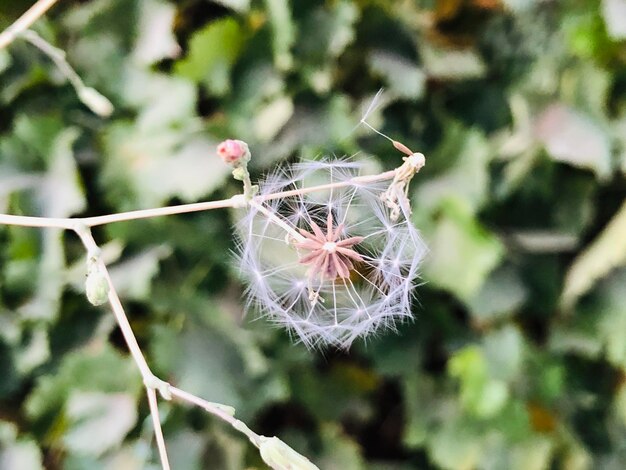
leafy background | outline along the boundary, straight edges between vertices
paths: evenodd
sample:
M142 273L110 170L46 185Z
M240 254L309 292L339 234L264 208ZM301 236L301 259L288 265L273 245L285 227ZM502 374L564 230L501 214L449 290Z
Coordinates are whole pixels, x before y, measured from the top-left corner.
M354 125L380 86L386 88L383 103L370 122L427 157L427 166L412 183L414 218L430 247L415 305L416 322L356 344L350 351L309 351L263 321L242 313L242 285L228 255L236 212L220 211L109 225L95 231L148 361L161 377L202 397L235 406L240 417L261 434L277 435L325 469L621 469L626 467L626 167L626 2L622 0L395 0L179 0L70 0L59 3L34 29L64 51L85 82L109 97L117 109L110 119L100 119L83 106L49 59L20 39L0 53L0 210L15 214L58 216L91 215L232 196L240 189L215 155L214 145L226 136L246 140L254 151L253 172L258 177L279 162L335 153L370 159L372 171L397 167L400 156L381 138ZM91 307L83 297L84 253L76 238L54 231L0 226L0 469L160 469L141 383L108 309ZM161 405L173 469L265 468L251 445L211 417L176 403ZM0 1L0 27L7 27L32 1Z

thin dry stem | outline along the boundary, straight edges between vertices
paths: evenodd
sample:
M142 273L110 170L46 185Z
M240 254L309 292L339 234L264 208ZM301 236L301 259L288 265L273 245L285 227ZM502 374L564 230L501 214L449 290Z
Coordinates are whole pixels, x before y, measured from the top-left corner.
M94 257L100 271L105 277L109 286L108 300L127 345L136 364L142 376L145 385L148 398L150 411L154 427L155 436L163 470L170 470L158 409L155 389L147 385L155 381L155 376L151 371L137 341L115 288L112 282L106 266L98 254L100 250L93 237L88 227L80 224L75 224L74 230L81 240L89 255Z
M155 436L163 470L170 470L170 466L161 425L159 413L156 393L154 389L146 387L150 411L154 427Z
M87 251L91 255L95 255L96 261L98 267L104 275L109 285L109 290L108 299L118 324L121 330L126 343L134 360L137 365L144 380L151 379L153 375L145 359L137 341L115 288L111 280L107 267L98 255L100 250L93 237L90 230L86 227L76 224L74 230L80 238Z
M84 218L54 218L10 215L6 214L0 214L0 224L31 227L52 228L60 228L74 230L77 224L91 227L118 222L195 212L221 208L233 208L245 206L246 202L241 200L241 194L229 199L188 204L141 210ZM344 181L274 193L255 197L251 200L256 203L318 191L393 179L397 170L392 170L383 173L352 178Z
M242 428L239 420L232 415L223 410L220 406L196 396L190 393L170 385L169 390L172 396L201 408L226 422L247 436L250 441L258 447L260 440L260 436L248 428Z
M0 34L0 49L4 48L14 41L18 35L25 31L36 21L48 11L58 0L39 0L17 20Z
M299 233L284 220L280 217L276 215L273 211L269 210L260 203L253 199L248 203L260 212L270 220L277 225L284 229L290 237L300 243L304 242L306 240L304 236Z
M57 228L73 230L77 223L81 219L63 218L33 217L34 216L20 216L5 214L0 214L0 224L26 227L49 228Z
M179 214L203 211L221 208L238 207L242 204L237 195L233 198L222 200L187 204L157 208L132 211L101 216L92 217L81 219L81 222L90 227L104 225L110 223L157 217Z
M393 179L397 176L397 169L380 174L358 177L344 181L253 197L248 201L244 195L238 195L228 199L134 211L86 218L57 218L22 216L0 214L0 224L30 227L49 228L59 228L73 231L79 236L89 255L94 258L98 268L105 278L109 286L108 300L132 357L140 372L146 389L157 444L163 470L170 470L159 414L156 390L166 399L174 397L200 407L229 424L247 437L258 448L261 444L261 437L248 428L245 424L226 411L226 407L205 400L162 381L153 374L141 350L112 281L106 266L99 256L100 250L91 233L89 228L110 223L224 208L238 208L250 205L263 212L273 215L261 204L265 201L323 190ZM304 237L279 218L278 222L298 241L304 241ZM50 7L54 1L40 2L40 4L47 3Z
M45 40L34 31L30 30L27 30L21 33L21 37L36 47L52 60L57 67L68 80L75 89L77 91L86 87L78 74L70 65L67 61L65 52L63 50L53 46Z
M80 238L89 255L94 257L98 267L105 277L109 285L108 299L129 350L142 376L146 390L155 436L163 470L170 470L169 462L159 415L156 391L157 388L166 398L175 397L200 407L228 423L239 431L245 434L252 443L258 447L260 443L260 437L232 415L225 411L224 407L210 402L175 387L159 379L152 373L140 348L115 288L112 282L106 266L98 255L100 250L93 237L89 228L75 221L73 229Z

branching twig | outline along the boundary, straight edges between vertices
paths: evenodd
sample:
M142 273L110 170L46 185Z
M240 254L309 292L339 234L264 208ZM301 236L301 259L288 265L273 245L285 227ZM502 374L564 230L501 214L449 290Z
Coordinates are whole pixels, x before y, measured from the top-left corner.
M57 228L74 231L80 238L88 254L88 263L93 289L92 296L87 295L92 303L99 304L108 301L133 359L142 377L146 392L157 445L163 470L170 470L169 462L158 409L157 392L166 400L176 398L202 408L227 423L247 437L259 450L264 461L273 468L300 468L304 470L318 468L277 439L258 435L234 416L234 409L224 405L210 402L170 385L153 374L140 348L106 266L100 256L100 250L91 233L91 227L117 222L202 211L221 208L238 208L252 206L264 212L262 202L317 191L390 180L395 191L388 197L390 206L406 191L406 186L412 175L422 167L413 163L416 154L392 140L395 147L407 154L409 163L397 169L375 175L356 177L344 181L256 196L256 187L252 186L246 164L250 156L247 145L240 141L230 141L222 150L226 153L241 149L237 162L230 161L234 166L233 177L244 181L244 194L235 196L229 199L142 210L84 218L56 218L21 216L0 214L0 224L44 228ZM39 0L10 26L0 34L0 51L20 36L46 54L55 64L76 90L80 99L96 113L102 116L109 116L113 110L112 104L96 90L85 85L80 77L67 61L64 51L53 46L29 28L59 0ZM297 239L304 238L286 225L284 228ZM361 121L369 127L364 117Z
M85 218L58 218L19 216L0 214L0 224L46 228L59 228L74 231L80 238L88 254L88 263L93 275L101 276L94 285L106 287L101 291L96 289L96 295L103 295L103 302L107 298L134 361L141 374L145 386L157 444L163 470L170 470L159 414L156 390L166 401L175 398L200 407L229 424L235 429L245 435L260 451L264 461L274 468L284 468L275 462L298 462L302 469L318 469L312 463L292 450L277 438L268 438L257 434L248 428L246 424L234 417L234 409L227 406L207 401L188 392L179 389L160 379L153 374L141 350L115 288L112 282L107 268L100 256L100 250L91 233L91 227L117 222L223 208L238 208L250 205L257 207L264 201L317 191L388 180L396 181L399 177L403 177L403 167L375 175L355 177L344 181L274 193L250 198L244 195L238 195L229 199L142 210Z
M36 47L51 59L62 73L69 81L75 89L79 90L85 87L84 83L80 77L76 72L69 64L66 59L66 54L63 50L53 46L33 30L27 30L21 33L21 37Z
M113 104L103 95L95 89L85 85L82 79L79 75L72 67L67 60L65 51L54 46L44 39L34 31L27 30L21 33L21 37L37 48L53 61L59 70L66 78L74 88L80 100L96 114L102 117L107 117L111 115L114 110Z
M247 427L242 427L239 420L233 416L234 410L235 409L229 410L223 405L209 402L190 393L177 388L173 386L169 386L169 390L172 396L201 408L226 422L239 431L245 434L248 438L255 446L259 447L260 443L260 436L248 428Z
M150 411L154 427L155 436L163 470L170 470L170 467L166 448L159 415L156 393L154 389L148 387L146 388Z
M87 227L92 227L111 223L179 214L203 211L220 208L233 208L244 207L248 204L241 194L228 199L141 210L84 218L54 218L10 215L6 214L0 214L0 224L31 227L52 228L58 228L74 230L78 222ZM396 169L378 174L357 177L339 182L279 192L252 198L256 203L312 192L380 181L391 180L396 176Z
M26 30L49 9L59 0L39 0L17 20L0 34L0 49L4 48L16 39L16 37Z
M59 70L74 88L80 100L96 114L102 117L109 117L114 111L113 104L103 95L95 89L85 85L81 78L67 60L65 51L52 45L29 27L58 0L40 0L0 35L0 50L5 47L19 37L24 39L37 48L53 61Z
M80 238L84 245L90 258L95 258L98 268L105 278L109 286L109 290L108 299L119 326L133 358L144 380L151 378L153 375L145 359L133 332L118 295L109 275L107 267L101 259L99 255L100 249L97 245L89 229L79 222L75 224L74 230Z
M169 470L170 468L161 427L154 384L160 382L151 371L137 341L113 283L112 282L106 266L100 257L100 250L93 237L89 228L77 221L73 229L81 240L87 251L90 260L95 260L96 268L104 277L109 287L108 300L132 357L142 376L147 393L150 411L154 426L154 430L163 470Z

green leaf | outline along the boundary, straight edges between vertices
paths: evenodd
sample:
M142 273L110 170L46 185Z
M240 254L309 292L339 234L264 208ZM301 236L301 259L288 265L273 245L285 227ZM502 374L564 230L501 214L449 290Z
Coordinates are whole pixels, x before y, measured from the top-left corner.
M118 123L110 127L106 138L107 158L101 177L102 184L110 200L121 210L127 210L160 206L173 197L177 197L186 202L194 201L216 189L227 177L230 171L216 155L217 142L191 132L171 129L156 129L144 130L127 123Z
M471 430L458 418L454 417L445 421L442 427L431 434L429 441L428 450L429 455L433 462L445 470L470 470L476 468L481 456L483 452L483 445L479 436Z
M140 131L145 132L156 130L161 130L173 127L182 131L187 128L197 128L197 123L190 122L196 117L197 91L193 81L180 77L171 77L163 74L131 69L127 74L124 81L123 100L138 111L136 126Z
M334 3L330 12L331 29L328 36L328 52L331 57L337 57L354 41L356 34L354 27L360 16L358 6L351 2L346 0Z
M549 345L549 350L554 353L560 354L569 353L577 354L581 356L593 359L597 359L601 354L603 346L602 341L597 332L597 320L584 317L578 316L573 319L569 317L568 322L562 322L555 325L550 332Z
M289 0L265 0L265 4L269 15L273 32L272 43L274 54L274 60L276 67L280 70L288 70L292 68L293 64L293 58L291 49L296 38L296 33L290 10L291 6Z
M608 120L608 116L606 116L606 108L607 104L611 99L611 90L614 85L614 78L612 72L594 63L586 62L582 62L577 66L564 71L562 80L567 84L564 88L562 95L566 98L569 103L578 109L584 111L595 120L605 126Z
M565 379L565 367L560 364L551 364L544 360L541 363L540 369L537 375L538 384L537 391L537 395L548 402L559 399L562 395L566 386Z
M510 382L518 378L521 373L524 360L524 341L523 337L517 328L511 325L507 325L486 335L483 340L483 350L484 356L487 362L487 367L490 377L507 382Z
M17 436L18 430L14 424L0 421L0 468L5 469L43 470L43 456L41 451L35 442L29 438L22 438Z
M494 446L495 437L487 449L483 458L483 462L489 462L482 468L504 468L514 470L543 470L549 468L555 448L553 441L549 437L534 435L531 434L520 442L511 443L501 439Z
M116 286L118 295L122 298L136 300L145 300L149 298L151 291L151 285L152 279L159 273L159 262L170 255L172 251L167 245L163 245L155 247L149 248L130 258L110 268L110 275L114 286Z
M626 425L626 386L623 384L621 384L618 391L615 396L613 406L615 411L617 415L624 425Z
M422 447L429 437L436 415L438 407L438 399L434 381L429 376L418 374L420 375L410 375L403 382L403 386L407 410L406 417L407 421L404 434L403 443L410 448L417 448ZM435 406L424 407L424 403L430 403Z
M36 189L41 215L49 217L67 217L83 210L86 203L82 186L73 153L72 147L79 135L77 128L69 128L60 132L53 141L47 162L48 166L47 172ZM64 278L58 274L65 269L65 259L62 230L57 229L49 229L42 233L42 245L37 275L38 287L33 297L19 308L20 314L29 319L42 319L50 321L56 318L60 305L61 297L65 283ZM39 356L42 363L47 357L47 353L43 353ZM32 366L39 365L35 362Z
M626 324L626 295L623 287L626 282L626 270L621 269L600 283L593 296L582 306L578 308L577 316L569 316L562 323L554 326L550 340L550 346L552 350L560 353L567 352L574 352L596 360L601 355L607 358L609 363L617 367L626 367L626 338L623 334Z
M248 11L250 6L250 0L211 0L215 3L221 4L238 12L243 13Z
M325 425L322 430L323 451L320 456L315 459L315 463L320 469L329 470L363 470L366 468L364 460L361 454L361 450L357 443L342 432L341 428L335 425ZM311 470L318 468L315 466L310 466ZM303 470L310 468L302 466ZM301 467L292 467L299 469Z
M177 74L197 82L202 82L212 94L219 96L226 94L230 89L231 85L230 78L230 70L238 57L245 40L243 31L235 19L229 17L214 21L193 35L189 44L189 51L187 57L177 62L175 68Z
M244 366L244 370L247 376L256 378L266 376L269 370L270 364L269 358L263 353L253 332L247 328L243 328L238 319L234 317L227 307L230 301L228 298L218 298L208 299L198 299L199 310L198 315L205 325L223 338L228 339L236 348L240 356ZM278 393L282 395L282 390L287 387L278 379ZM211 308L207 308L209 304Z
M47 329L42 325L38 325L31 330L22 334L27 338L22 338L22 344L14 350L16 368L21 375L26 375L32 372L38 366L46 362L50 356L49 333Z
M607 132L589 117L582 113L561 104L557 103L547 107L537 119L535 131L537 139L543 144L550 157L556 161L567 163L576 167L594 170L598 178L605 179L611 175L611 150Z
M108 97L115 101L124 84L123 77L128 66L133 61L128 58L128 47L135 38L136 25L139 20L137 4L118 0L114 0L107 2L97 1L84 4L74 9L70 9L69 14L63 18L64 30L66 34L74 34L76 39L63 45L69 62L77 71L86 85L95 88Z
M561 297L561 305L567 309L572 307L582 295L589 291L597 281L619 266L623 266L626 261L626 202L624 202L619 210L599 235L594 240L574 261L567 272Z
M221 403L238 409L243 400L242 390L245 385L241 359L232 345L212 331L188 320L186 327L181 331L174 328L164 329L159 329L151 344L154 349L159 369L163 370L176 386L182 389L213 402Z
M7 51L5 50L7 49L1 49L0 52L0 74L10 66L12 61L11 57Z
M69 353L64 357L58 370L55 374L45 375L39 378L34 390L29 396L26 402L26 413L30 419L39 420L51 414L56 415L62 411L71 394L76 391L92 392L126 392L136 395L141 387L140 375L131 359L122 356L108 345L77 350Z
M470 298L467 303L474 321L483 326L507 316L515 313L524 303L528 295L528 291L523 281L517 272L509 266L496 269L491 273L482 286L475 295Z
M294 105L292 99L284 96L279 96L265 105L259 110L254 119L253 126L256 138L262 142L268 142L272 140L290 119L294 112Z
M489 181L488 166L492 152L489 142L480 131L473 129L468 130L458 125L451 125L447 133L446 139L437 154L446 154L445 157L455 162L451 168L440 175L420 183L415 193L415 200L419 202L418 210L422 212L435 210L450 199L454 199L456 204L464 206L471 212L475 212L482 207L488 197Z
M19 227L8 227L6 230L6 250L7 260L2 267L3 277L3 286L15 295L24 299L34 295L37 289L37 259L40 255L39 248L39 234L37 232ZM11 322L17 324L18 318L13 318Z
M480 289L492 270L498 265L504 253L504 249L498 238L483 228L473 216L455 204L447 204L431 233L427 234L427 240L430 251L424 270L424 277L435 285L451 292L462 300L469 301Z
M133 428L137 420L136 399L130 393L117 393L85 392L75 391L69 396L65 411L68 427L63 438L64 445L72 452L99 456L110 449L119 446L128 432Z
M255 153L254 162L260 165L267 165L285 158L298 149L299 153L303 153L299 142L305 142L313 155L318 154L322 151L327 152L329 143L336 142L346 137L354 129L354 119L351 115L350 104L346 97L342 95L335 95L327 102L319 106L296 106L292 117L286 124L276 138L259 148Z
M172 435L168 436L167 444L168 454L172 468L190 469L199 470L202 468L203 455L206 451L206 437L200 433L189 430L182 430ZM215 453L211 457L212 462L215 462Z
M82 186L73 153L72 148L80 134L77 128L68 128L61 132L55 139L51 150L44 184L40 188L39 194L42 208L41 212L43 216L52 217L68 217L84 210L86 203Z
M336 60L354 40L356 36L355 25L360 15L358 8L352 1L342 1L322 4L310 13L299 26L299 36L295 48L296 56L303 59L298 65L298 71L314 91L320 94L326 94L331 92L335 73L342 74L342 65Z
M250 443L239 435L235 435L221 422L212 427L210 433L193 431L185 427L179 427L179 431L167 437L167 447L171 468L195 470L200 470L206 467L207 455L210 455L211 466L225 470L238 470L246 467L245 462L246 451L254 452Z
M448 370L450 375L459 379L461 383L460 401L466 409L476 416L484 418L492 417L502 410L509 398L509 391L505 382L491 377L488 371L488 364L483 351L479 348L474 346L468 346L457 352L448 362Z
M429 77L445 80L458 80L475 79L484 76L486 69L484 62L478 54L472 49L459 49L438 47L433 44L426 41L420 41L420 50L426 72Z
M12 131L12 138L0 140L3 162L10 165L17 170L40 171L47 167L47 163L52 155L51 149L55 146L56 140L64 129L63 123L55 116L43 115L30 116L26 114L19 114L14 121ZM62 160L64 152L59 152Z
M541 0L503 0L503 4L508 8L515 12L519 12L531 9L533 7Z
M226 110L236 134L242 138L246 139L246 132L249 125L250 116L254 114L268 101L279 95L283 95L285 87L285 80L281 73L275 69L268 60L260 60L250 64L241 73L234 82L234 87L232 95L233 103Z
M298 55L306 57L306 62L302 64L316 65L338 57L343 53L347 46L353 42L355 38L354 26L359 17L358 7L352 2L343 0L320 6L307 16L301 28L297 51Z
M17 192L34 187L38 181L38 179L36 175L25 172L20 172L13 169L12 166L0 164L0 212L4 213L8 212L9 197L15 192Z
M421 98L425 90L426 75L417 65L408 59L393 52L382 50L378 50L371 53L369 57L369 61L370 67L374 73L384 78L393 94L400 98L415 100Z
M161 0L147 0L140 3L138 32L133 55L134 60L140 64L149 65L166 58L174 58L178 56L181 50L174 35L173 30L176 12L176 8L172 4L166 3Z
M624 291L624 287L626 280L626 271L622 270L609 279L607 283L601 288L602 301L599 314L599 329L598 333L604 341L605 347L605 356L610 363L617 367L626 367L626 337L623 333L626 329L626 296Z
M608 34L612 39L617 41L626 39L626 0L602 0L602 12Z
M64 470L108 470L98 457L89 455L69 453L64 460Z

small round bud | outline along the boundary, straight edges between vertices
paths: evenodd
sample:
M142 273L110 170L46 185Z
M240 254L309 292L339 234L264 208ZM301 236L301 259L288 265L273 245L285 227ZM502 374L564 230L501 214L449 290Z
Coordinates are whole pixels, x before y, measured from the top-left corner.
M87 271L87 277L85 283L85 289L86 295L90 303L95 306L101 305L107 302L110 288L108 281L106 277L99 267L95 258L89 258L87 264L88 266Z
M227 139L219 144L217 147L217 154L226 164L237 167L242 165L249 161L251 156L248 145L244 142L240 140Z
M88 274L85 285L86 295L90 303L95 306L102 305L108 301L109 285L105 277L101 272L97 271Z
M113 113L114 109L113 104L103 95L93 88L89 87L84 87L77 91L79 99L96 114L102 117L108 117Z

